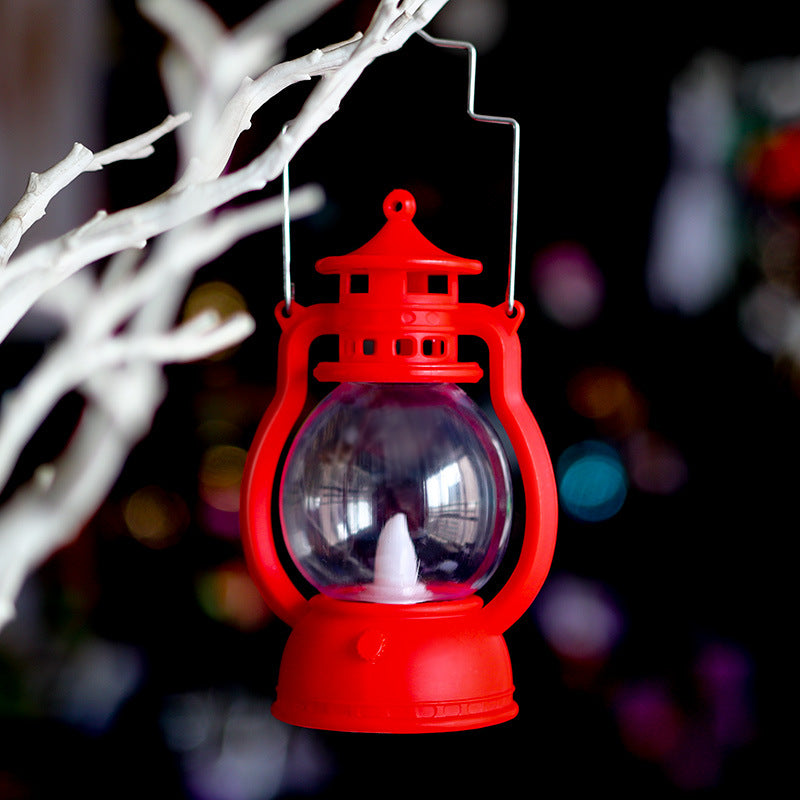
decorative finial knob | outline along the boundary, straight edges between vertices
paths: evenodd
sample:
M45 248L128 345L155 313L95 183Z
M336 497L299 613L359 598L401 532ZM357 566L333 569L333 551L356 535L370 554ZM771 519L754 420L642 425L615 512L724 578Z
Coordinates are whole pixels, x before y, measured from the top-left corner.
M412 194L406 190L402 189L396 189L388 194L383 203L383 210L387 220L396 217L407 219L412 219L416 211L416 201Z

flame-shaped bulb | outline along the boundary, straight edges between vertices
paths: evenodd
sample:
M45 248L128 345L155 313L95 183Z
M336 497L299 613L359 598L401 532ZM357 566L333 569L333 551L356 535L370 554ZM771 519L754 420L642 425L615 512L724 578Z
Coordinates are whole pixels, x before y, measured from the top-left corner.
M394 515L386 522L379 536L376 549L373 583L365 587L364 598L374 602L395 603L417 602L428 598L428 590L418 581L419 563L411 536L409 532L406 514L401 512Z

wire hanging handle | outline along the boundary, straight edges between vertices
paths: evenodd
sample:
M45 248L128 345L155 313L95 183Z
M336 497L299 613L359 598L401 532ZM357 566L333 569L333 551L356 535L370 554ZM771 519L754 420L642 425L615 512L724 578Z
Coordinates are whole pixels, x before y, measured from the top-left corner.
M474 109L477 53L475 47L470 42L437 38L420 29L417 34L432 45L443 48L466 50L469 59L467 112L474 121L507 125L512 126L513 132L511 198L508 274L506 295L507 313L512 317L515 312L516 251L517 245L519 177L520 143L520 125L514 118L502 116L479 114ZM291 279L291 251L289 197L290 190L289 179L289 161L283 168L282 185L283 217L282 227L283 249L283 270L284 312L288 317L291 313L293 298L293 287ZM283 125L282 134L286 132L289 124Z
M287 317L291 314L293 298L293 287L291 279L291 250L290 227L289 195L290 191L289 176L289 159L283 169L282 184L283 219L282 224L283 256L283 269L284 313ZM289 126L288 122L283 126L281 134L285 133Z
M516 257L518 214L520 138L520 126L516 120L509 117L479 114L474 109L477 53L475 47L470 42L437 38L420 29L417 34L432 45L448 49L459 49L467 51L469 59L468 92L467 110L470 117L476 121L507 125L513 127L513 139L510 230L508 274L508 282L506 295L507 312L511 317L515 312L514 299L514 290L516 275Z

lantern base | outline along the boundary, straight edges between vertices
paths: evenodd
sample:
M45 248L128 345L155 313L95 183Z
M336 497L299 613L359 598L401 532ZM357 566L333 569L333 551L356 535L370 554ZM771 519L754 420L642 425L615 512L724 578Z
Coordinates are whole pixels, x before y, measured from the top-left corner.
M378 733L414 733L474 729L504 722L517 715L508 650L502 635L485 631L480 622L481 599L475 596L447 602L393 605L338 600L319 594L309 601L306 611L292 630L282 659L273 716L285 722L303 727L340 731Z

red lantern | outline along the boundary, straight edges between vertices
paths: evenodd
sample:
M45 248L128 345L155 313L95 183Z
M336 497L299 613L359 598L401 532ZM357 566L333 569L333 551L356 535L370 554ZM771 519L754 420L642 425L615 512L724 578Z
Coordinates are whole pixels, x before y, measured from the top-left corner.
M273 713L278 719L301 726L344 731L403 733L470 729L502 722L516 716L510 660L503 634L530 606L549 570L555 543L558 505L551 463L540 430L522 396L518 329L523 317L522 305L492 307L458 301L458 276L480 273L481 263L453 256L432 245L414 226L415 200L407 191L395 190L384 200L385 226L371 241L348 255L321 259L317 270L340 275L340 301L304 307L293 302L288 316L283 302L275 312L281 329L276 395L256 434L245 471L242 494L242 534L250 569L268 604L292 629L283 655ZM526 524L519 559L508 580L486 604L476 593L494 571L507 544L511 509L510 471L495 432L480 410L456 384L478 381L483 373L479 364L458 362L458 336L477 336L488 345L491 402L514 450L524 488ZM315 377L340 384L307 419L290 448L280 482L280 516L288 551L298 569L320 592L307 600L282 565L273 535L273 492L284 449L306 402L310 346L319 336L338 335L340 361L316 365Z

